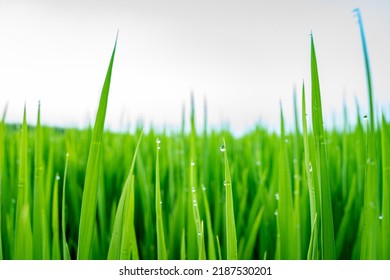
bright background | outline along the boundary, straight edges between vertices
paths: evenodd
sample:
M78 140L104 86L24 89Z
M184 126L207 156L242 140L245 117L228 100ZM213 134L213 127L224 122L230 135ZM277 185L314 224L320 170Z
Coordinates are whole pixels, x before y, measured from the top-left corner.
M371 64L376 108L389 114L390 94L390 1L326 0L273 1L237 0L196 0L134 1L72 0L56 1L0 0L0 112L8 105L7 122L21 122L24 103L26 103L29 123L34 124L39 99L42 106L42 122L51 125L85 127L94 117L116 34L119 28L119 38L113 73L106 123L109 129L132 128L139 119L147 125L179 129L183 107L189 112L190 92L194 93L199 126L203 118L203 99L207 99L210 126L216 128L227 122L234 132L243 133L260 121L271 129L279 130L279 103L281 102L288 123L292 123L292 99L294 85L300 95L303 79L310 94L310 34L312 30L315 41L326 125L331 126L334 119L341 120L343 101L347 104L350 116L356 116L355 98L360 103L362 116L367 113L367 92L361 42L357 21L352 12L357 6L361 9Z

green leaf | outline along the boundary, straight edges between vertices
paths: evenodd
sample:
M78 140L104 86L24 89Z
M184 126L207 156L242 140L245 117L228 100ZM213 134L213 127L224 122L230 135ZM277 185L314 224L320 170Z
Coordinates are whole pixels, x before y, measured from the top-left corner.
M15 230L14 259L21 260L29 260L33 258L33 244L31 224L30 207L29 199L30 195L29 193L28 176L28 151L26 113L26 108L25 106L24 111L22 130L20 153L20 159L19 176L17 196L16 215Z
M164 226L162 211L162 202L160 190L160 180L159 161L160 141L158 137L157 141L157 145L156 166L156 181L155 194L156 192L155 199L156 217L157 239L157 244L158 260L167 260L168 256L167 255L165 239Z
M229 167L228 159L227 154L227 149L225 139L223 139L223 148L220 150L223 151L224 156L225 178L224 184L226 192L225 210L226 212L226 231L227 253L227 260L237 260L238 257L237 252L237 242L234 211L233 201L233 197Z
M102 139L103 138L104 124L106 113L111 77L115 54L117 39L116 39L101 95L95 123L93 131L87 165L82 201L80 221L79 232L79 241L77 255L77 259L90 259L91 255L92 243L96 217L98 185Z
M323 125L323 121L321 99L320 88L315 50L313 36L311 38L311 69L312 91L312 121L314 137L315 151L313 169L314 167L316 173L314 175L318 176L318 180L320 193L320 209L321 241L321 253L323 259L335 259L335 246L334 231L332 207L331 190L330 192L328 165L325 135Z

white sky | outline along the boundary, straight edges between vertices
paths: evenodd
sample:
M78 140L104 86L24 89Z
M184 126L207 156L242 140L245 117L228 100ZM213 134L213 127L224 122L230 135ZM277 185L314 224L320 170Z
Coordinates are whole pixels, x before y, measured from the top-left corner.
M7 122L21 122L25 101L30 124L35 122L38 100L42 100L42 122L52 125L85 126L95 113L117 30L119 35L106 120L107 128L119 129L129 122L134 126L136 120L143 119L145 123L176 128L180 127L183 104L189 113L190 91L194 92L199 126L203 117L203 98L207 97L209 122L212 127L218 127L226 121L235 132L243 132L259 121L274 129L279 129L279 101L283 104L286 119L292 124L292 95L294 84L300 92L303 79L310 94L310 31L314 33L325 117L329 126L334 114L341 115L343 99L347 102L350 113L355 114L355 97L360 101L363 115L367 110L367 94L361 42L357 22L351 11L357 7L361 9L370 58L376 105L389 113L390 95L390 0L347 0L343 1L331 0L267 1L243 0L162 0L116 1L90 0L44 1L0 0L0 113L8 102Z

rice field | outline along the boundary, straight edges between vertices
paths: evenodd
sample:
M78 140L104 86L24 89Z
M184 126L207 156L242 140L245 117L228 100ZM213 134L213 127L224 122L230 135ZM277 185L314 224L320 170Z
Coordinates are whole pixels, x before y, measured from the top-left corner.
M294 129L286 129L283 112L280 107L280 131L274 132L260 125L238 138L227 129L209 130L206 111L202 130L196 129L194 101L189 116L182 117L182 129L178 131L144 131L140 125L132 132L112 132L104 129L112 72L114 65L116 42L112 53L102 91L95 122L87 129L58 128L41 125L41 109L39 105L37 123L30 127L26 121L26 109L21 124L8 124L4 108L0 129L0 259L111 259L238 260L267 259L390 259L390 152L390 123L383 113L375 111L368 54L360 15L357 11L361 32L369 101L368 116L362 116L358 104L356 119L352 122L345 116L343 129L325 129L321 101L320 80L314 39L311 35L311 90L306 89L303 83L300 93L294 96ZM306 103L310 94L311 105Z

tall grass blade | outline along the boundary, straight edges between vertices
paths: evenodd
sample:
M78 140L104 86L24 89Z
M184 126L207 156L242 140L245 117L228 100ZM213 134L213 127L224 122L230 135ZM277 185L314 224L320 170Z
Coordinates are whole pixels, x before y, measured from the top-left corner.
M30 204L29 200L30 194L29 195L28 174L28 141L26 117L26 108L25 106L24 111L22 130L20 153L19 182L18 183L16 213L15 230L14 259L23 260L29 260L33 258L33 242L31 225Z
M66 237L66 221L67 223L66 214L66 182L68 167L69 158L69 154L67 152L64 170L63 184L62 193L61 219L62 239L62 245L63 259L65 260L69 260L71 259L70 255L69 248Z
M382 232L382 259L389 260L390 258L390 157L390 128L383 115L382 116L382 129L381 133L382 147L382 184L383 188L382 193L382 211L380 215L381 220Z
M225 179L224 183L226 194L225 208L226 214L226 231L227 253L227 260L237 260L238 257L237 252L237 242L234 211L233 200L233 196L229 166L227 154L227 149L225 139L223 139L223 146L221 150L223 152L224 156Z
M373 94L370 69L368 53L361 15L359 9L355 9L354 11L357 17L359 26L362 43L364 58L368 93L369 103L369 110L370 110L368 123L367 142L366 174L364 192L364 226L362 236L361 259L377 259L380 255L379 251L381 238L378 238L379 226L379 218L380 213L379 208L379 156L376 149L377 145L375 131L375 118Z
M103 135L105 118L108 100L109 91L116 47L117 39L116 39L101 95L91 142L86 171L81 210L79 232L79 241L77 255L77 259L90 259L92 246L94 228L95 226L97 203L98 183L101 152L101 146Z
M3 240L2 236L3 222L2 220L3 212L2 208L4 207L3 204L3 198L2 194L4 190L4 184L5 162L5 119L7 108L7 106L4 110L2 118L0 125L0 260L4 260L3 247Z
M289 168L286 148L284 122L282 107L280 111L281 121L281 133L279 155L279 182L278 187L279 191L278 196L278 208L277 212L278 228L278 239L280 252L279 253L280 259L286 260L287 259L298 259L298 250L297 246L299 245L297 241L296 231L294 227L294 215L292 191L290 171Z
M54 260L60 260L61 258L60 243L60 239L59 218L59 192L58 187L60 178L58 174L57 174L55 179L53 191L52 212L52 245L51 258Z
M157 139L157 145L156 166L156 187L155 191L156 193L155 197L156 217L157 240L157 243L158 260L165 260L168 258L167 253L165 240L164 227L162 211L162 202L160 188L159 154L160 148L160 141L161 140Z
M311 38L311 69L312 91L312 119L315 147L315 164L312 168L316 168L316 174L318 178L320 193L320 211L321 233L321 251L323 259L335 259L335 244L331 193L330 188L326 143L322 110L320 88L317 65L313 36Z
M138 249L134 249L137 245L135 241L135 231L133 231L134 225L134 182L132 178L134 177L134 170L137 156L143 133L141 132L133 157L126 181L123 188L115 216L113 228L107 257L109 260L128 259L130 258L130 252L133 252L133 259L138 257ZM126 246L131 244L130 248ZM130 229L130 233L126 230ZM125 216L129 217L126 220Z
M48 231L48 213L46 213L45 202L44 187L43 174L44 170L43 163L43 141L42 130L40 120L41 111L40 108L40 103L38 106L38 113L36 129L35 146L34 175L34 189L33 212L33 239L34 259L50 259L50 251Z

